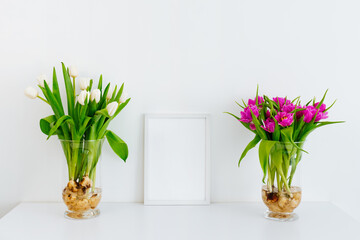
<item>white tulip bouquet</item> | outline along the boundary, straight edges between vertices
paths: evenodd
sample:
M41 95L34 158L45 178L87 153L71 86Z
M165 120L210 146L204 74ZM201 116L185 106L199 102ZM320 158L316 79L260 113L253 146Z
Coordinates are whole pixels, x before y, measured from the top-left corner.
M40 124L41 131L48 136L48 140L53 135L57 135L61 142L67 160L69 179L68 188L74 191L82 187L86 189L90 188L95 181L96 167L101 151L102 139L106 138L114 152L125 162L128 156L128 148L126 143L113 132L107 129L110 123L128 103L130 99L126 99L126 95L123 91L124 85L123 83L120 88L107 84L103 89L103 80L101 74L97 87L94 87L93 79L87 78L78 78L78 70L74 67L66 68L62 62L62 69L66 91L67 107L67 115L65 112L62 102L55 68L53 68L52 90L50 87L45 75L41 75L38 79L38 86L45 97L40 97L38 92L35 88L29 87L25 90L25 94L32 99L38 98L50 105L54 114L41 119ZM81 92L77 95L75 82L78 82Z

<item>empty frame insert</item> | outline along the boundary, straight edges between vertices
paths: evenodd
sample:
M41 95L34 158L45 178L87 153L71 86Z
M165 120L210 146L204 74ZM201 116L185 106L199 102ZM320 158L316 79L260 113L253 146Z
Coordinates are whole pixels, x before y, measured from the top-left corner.
M144 205L185 205L210 204L210 186L209 131L209 119L208 115L202 114L149 114L145 116L145 133L144 180Z

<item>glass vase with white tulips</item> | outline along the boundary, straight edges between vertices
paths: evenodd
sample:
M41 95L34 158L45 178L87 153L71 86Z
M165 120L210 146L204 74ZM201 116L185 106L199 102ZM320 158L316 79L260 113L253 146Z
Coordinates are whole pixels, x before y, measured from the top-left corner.
M265 217L271 219L285 221L295 220L298 216L292 212L300 203L302 192L300 187L293 184L294 177L298 165L302 158L302 153L307 153L303 148L305 142L310 133L319 128L330 124L341 123L341 121L334 122L322 121L328 117L328 112L335 102L330 107L326 107L324 102L327 91L318 103L315 98L308 101L305 105L301 104L300 97L293 99L279 97L271 98L265 95L260 97L257 90L255 99L249 99L247 102L237 103L242 110L239 117L231 113L226 112L234 117L247 129L256 135L254 139L247 145L240 158L238 166L249 150L253 149L260 141L259 148L259 158L261 167L263 171L263 183L267 185L262 186L262 199L269 210L265 213Z
M43 133L47 135L47 139L54 135L57 135L61 143L66 160L68 171L68 182L63 191L63 199L68 208L65 214L67 217L80 219L93 217L99 214L97 206L101 198L101 189L98 184L97 169L98 164L101 154L103 140L106 138L113 151L125 162L128 156L128 148L126 143L112 131L107 129L110 123L121 111L126 106L130 100L123 91L124 84L119 87L114 87L109 83L103 88L103 80L101 74L96 87L93 79L87 78L78 78L78 70L74 67L67 68L62 62L62 72L65 85L67 108L67 113L63 104L56 73L55 68L53 68L52 84L48 82L45 75L38 76L38 86L43 95L41 97L38 90L32 87L28 87L25 91L26 96L33 99L40 99L51 107L53 114L40 119L40 128ZM77 84L81 90L77 95L76 88Z

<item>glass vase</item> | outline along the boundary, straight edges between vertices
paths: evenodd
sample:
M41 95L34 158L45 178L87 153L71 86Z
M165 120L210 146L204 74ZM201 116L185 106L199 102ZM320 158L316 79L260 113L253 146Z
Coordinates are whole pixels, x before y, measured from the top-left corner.
M62 193L63 200L68 210L65 211L65 217L73 219L87 219L95 217L99 215L100 211L97 207L101 199L102 193L101 185L100 166L101 151L103 142L103 138L98 140L60 140L65 156L67 162L68 172L68 176L66 185Z
M300 178L298 172L298 165L301 160L303 151L301 150L305 142L298 142L294 143L286 142L278 142L271 148L268 160L267 175L267 184L262 187L262 199L268 209L264 214L265 218L280 221L293 221L298 219L298 215L293 211L300 205L302 194L302 190L300 186Z

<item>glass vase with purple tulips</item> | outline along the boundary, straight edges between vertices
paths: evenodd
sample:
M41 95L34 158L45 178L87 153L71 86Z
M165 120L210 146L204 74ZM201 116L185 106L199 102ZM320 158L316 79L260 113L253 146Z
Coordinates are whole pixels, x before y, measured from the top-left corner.
M231 113L226 112L237 119L244 127L255 134L254 139L248 143L242 154L238 163L238 167L249 150L253 149L259 142L259 158L261 167L263 171L263 177L262 198L269 210L265 213L265 217L276 220L286 221L295 220L298 216L292 212L300 204L301 198L301 187L293 185L294 175L304 152L307 153L303 148L305 140L311 132L318 128L328 125L343 122L341 121L324 121L328 116L329 109L334 105L335 101L328 108L324 102L327 90L321 99L318 103L315 98L310 100L306 104L302 104L300 97L293 99L289 99L286 97L279 97L271 98L265 95L260 97L257 90L255 99L249 99L246 103L243 99L242 104L236 102L242 110L239 117Z

